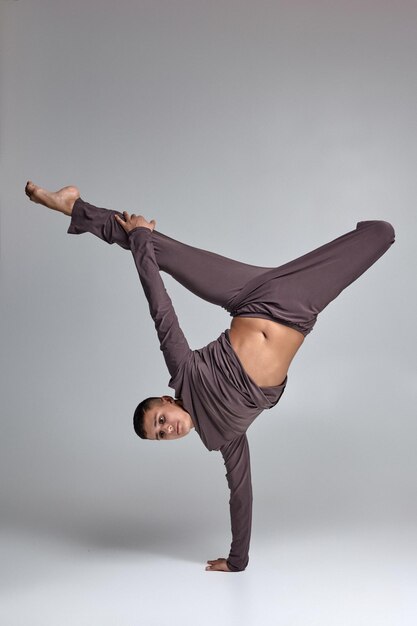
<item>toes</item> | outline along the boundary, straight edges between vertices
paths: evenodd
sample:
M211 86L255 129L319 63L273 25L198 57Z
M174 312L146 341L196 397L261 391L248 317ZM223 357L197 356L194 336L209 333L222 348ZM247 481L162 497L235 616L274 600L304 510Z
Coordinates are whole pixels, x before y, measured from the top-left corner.
M30 195L33 190L34 185L33 185L32 181L27 181L25 189L25 193L26 191L27 195Z

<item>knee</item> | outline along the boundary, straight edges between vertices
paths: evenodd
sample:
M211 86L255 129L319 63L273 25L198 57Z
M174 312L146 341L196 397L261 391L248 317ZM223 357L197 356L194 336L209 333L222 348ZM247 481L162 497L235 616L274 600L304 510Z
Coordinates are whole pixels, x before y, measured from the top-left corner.
M380 238L384 243L389 244L393 243L395 240L395 231L391 223L385 221L379 220L375 222L375 228L377 233Z
M371 221L358 222L358 227L365 226L371 228L380 241L387 245L392 244L395 240L395 231L391 223L381 220L375 220Z

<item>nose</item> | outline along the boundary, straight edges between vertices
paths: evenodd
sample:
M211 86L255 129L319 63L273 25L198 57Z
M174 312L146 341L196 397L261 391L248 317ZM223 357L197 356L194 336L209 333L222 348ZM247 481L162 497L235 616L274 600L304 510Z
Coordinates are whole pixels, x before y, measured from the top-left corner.
M166 427L166 430L168 434L172 434L174 431L174 427L170 424L169 423Z

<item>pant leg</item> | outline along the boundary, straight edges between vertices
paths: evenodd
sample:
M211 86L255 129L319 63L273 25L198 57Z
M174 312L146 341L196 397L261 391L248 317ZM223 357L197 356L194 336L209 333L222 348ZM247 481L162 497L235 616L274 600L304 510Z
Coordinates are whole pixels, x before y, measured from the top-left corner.
M229 303L231 316L265 317L288 325L307 335L312 329L319 313L347 287L380 258L389 248L395 240L395 233L392 225L384 221L363 221L358 223L356 229L290 262L266 272L261 276L249 281L237 296Z
M250 280L258 278L271 268L261 267L246 264L212 252L187 245L153 230L153 242L157 260L160 269L166 272L195 295L207 301L220 306L229 311L229 303L242 289Z
M247 282L262 275L271 268L255 266L239 262L212 252L187 245L154 230L152 234L152 240L159 269L164 271L193 293L203 299L229 310L228 304L242 289ZM74 203L70 225L67 232L71 234L78 234L89 232L110 244L115 243L125 249L130 249L127 234L120 224L113 218L116 213L122 216L121 212L93 206L80 198Z
M154 230L152 236L158 266L199 297L223 307L233 316L263 317L294 327L305 335L312 330L318 314L347 287L383 255L394 241L395 235L393 227L386 221L363 221L358 223L356 229L288 263L276 268L267 268L245 264L211 252L186 245ZM127 234L114 218L115 211L99 208L78 199L74 206L69 232L75 234L90 232L110 244L115 243L129 250Z
M71 221L67 233L72 234L82 234L88 232L94 235L109 244L115 243L125 249L130 250L130 247L126 231L120 226L114 217L117 214L123 218L123 213L117 211L95 206L86 202L79 197L75 203L72 210Z

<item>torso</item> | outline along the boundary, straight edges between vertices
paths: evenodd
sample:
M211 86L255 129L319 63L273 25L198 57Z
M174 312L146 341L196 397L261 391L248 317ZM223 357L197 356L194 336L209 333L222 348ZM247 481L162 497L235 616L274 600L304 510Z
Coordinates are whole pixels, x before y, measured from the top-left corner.
M231 345L238 356L246 372L259 387L267 387L281 385L285 379L291 362L304 340L304 336L299 331L268 319L245 317L233 317L229 333Z

